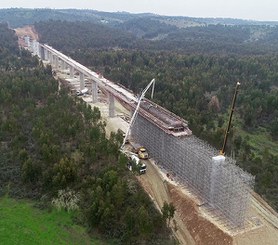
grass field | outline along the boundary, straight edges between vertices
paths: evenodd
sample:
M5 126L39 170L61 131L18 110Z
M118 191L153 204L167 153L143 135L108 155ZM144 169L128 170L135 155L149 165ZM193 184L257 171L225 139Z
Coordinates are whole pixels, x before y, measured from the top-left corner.
M31 202L25 201L19 201L5 197L1 197L0 200L0 244L10 245L11 244L29 244L27 245L38 244L90 244L99 245L108 244L96 239L94 240L89 237L84 228L73 223L69 213L62 211L52 211L50 212L38 209L33 207Z

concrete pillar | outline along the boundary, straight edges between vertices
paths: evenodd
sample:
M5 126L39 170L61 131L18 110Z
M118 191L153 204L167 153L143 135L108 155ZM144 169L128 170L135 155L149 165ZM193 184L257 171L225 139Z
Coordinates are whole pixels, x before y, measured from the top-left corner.
M41 59L43 59L43 52L42 48L39 44L38 42L38 57Z
M66 62L62 60L61 59L62 65L62 70L66 70Z
M36 45L37 55L40 59L41 57L41 55L40 50L41 52L39 42L36 42Z
M218 178L217 176L222 173L219 173L219 166L223 164L225 161L225 156L221 155L217 155L219 156L212 157L212 166L210 178L210 191L209 200L211 205L213 206L215 202L217 202L218 201L214 199L217 198L216 193L216 186L219 184L215 182L219 179Z
M50 51L49 53L49 59L51 66L53 63L53 55Z
M74 69L71 65L70 68L70 78L74 78Z
M57 70L59 67L59 60L58 56L55 56L55 66Z
M45 48L44 50L44 54L45 60L49 60L49 55L47 50Z
M111 94L109 94L109 117L115 117L115 100L113 95Z
M51 64L54 68L55 66L55 56L52 52L51 54Z
M31 44L30 49L33 54L34 52L34 41L31 41Z
M25 36L24 39L25 43L28 48L30 48L31 44L30 46L30 37L29 36Z
M39 44L35 39L32 43L31 48L31 50L33 54L39 56L37 57L41 57L40 52L40 48Z
M33 40L31 46L31 50L34 55L36 55L36 42L37 41Z
M46 50L41 46L39 46L40 52L40 58L43 60L45 60L45 54L44 50Z
M80 76L80 90L83 90L85 88L85 84L84 75L83 73L79 72Z
M92 103L97 103L98 99L98 86L96 81L92 80Z

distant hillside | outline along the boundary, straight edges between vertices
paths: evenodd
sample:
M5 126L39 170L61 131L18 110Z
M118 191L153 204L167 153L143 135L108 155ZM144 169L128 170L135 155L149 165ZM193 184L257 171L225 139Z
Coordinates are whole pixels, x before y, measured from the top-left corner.
M91 21L99 23L104 23L113 26L121 23L125 25L129 22L139 18L148 21L155 20L159 22L174 26L180 28L184 28L193 26L216 25L266 25L273 26L278 25L278 21L258 21L224 18L200 18L177 16L162 16L149 13L133 14L126 12L105 12L93 10L62 9L34 9L14 8L9 9L0 9L0 22L8 22L12 28L33 24L38 21L55 20L80 21Z
M11 9L1 9L0 12L0 22L7 22L11 28L21 27L27 25L33 24L37 21L46 21L51 19L56 20L71 20L73 21L80 20L80 16L65 13L61 11L54 10L48 9L30 9L15 8ZM86 20L85 18L81 18L81 20Z
M68 46L75 37L79 35L83 35L83 41L80 46L95 48L139 48L144 50L171 51L186 53L203 54L220 54L261 55L267 53L278 53L278 22L264 22L235 19L212 18L173 17L156 15L147 13L141 14L132 14L125 12L110 13L91 10L62 9L58 10L48 9L25 9L17 8L15 9L4 9L0 10L0 22L7 22L11 28L38 23L36 25L40 30L44 41L50 42L52 35L58 35L63 42L58 41L57 45L64 43ZM64 25L71 29L70 36L64 35ZM38 27L44 25L43 23L48 23L42 28Z
M114 13L103 12L99 12L94 10L88 10L66 9L34 9L14 8L9 9L0 9L0 22L7 22L10 26L12 28L20 27L25 25L29 25L39 21L56 20L64 20L73 22L78 21L90 21L98 23L106 23L110 25L113 25L118 23L122 23L131 19L139 17L149 16L149 14L139 14L139 15L122 12Z
M105 48L114 49L131 48L135 48L139 46L139 45L143 46L142 41L141 40L137 40L135 36L129 33L106 26L102 24L93 23L89 22L85 22L75 21L77 22L57 21L52 20L47 22L39 22L35 23L35 27L39 32L39 37L41 42L48 43L53 46L60 50L65 51L70 50L76 47L76 43L80 44L79 45L79 49L83 49L81 50L96 48L94 49ZM80 37L82 37L82 41L80 42Z
M82 37L82 42L79 42L79 48L84 50L89 49L97 49L101 48L108 49L133 49L163 51L167 51L188 54L219 54L224 55L231 54L244 56L245 55L253 55L274 54L278 54L278 27L262 26L231 26L217 25L199 26L184 28L171 27L170 25L154 20L146 21L145 17L136 19L130 20L122 24L118 24L113 27L108 25L97 23L75 21L77 22L59 21L38 22L34 24L36 29L40 34L40 41L48 43L63 51L69 50L75 47L76 43L75 39Z

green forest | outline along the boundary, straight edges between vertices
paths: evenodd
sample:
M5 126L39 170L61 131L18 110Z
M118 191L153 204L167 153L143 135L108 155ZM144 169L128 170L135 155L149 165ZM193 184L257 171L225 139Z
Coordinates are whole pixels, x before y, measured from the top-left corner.
M83 225L90 235L99 234L102 239L117 244L175 244L167 227L167 218L159 213L132 173L125 168L127 160L118 150L122 140L121 134L112 134L108 140L105 136L105 125L97 108L92 108L78 98L69 96L69 89L62 86L59 91L58 81L53 80L51 66L46 67L28 52L18 48L17 38L11 28L33 24L39 35L40 42L49 44L93 70L139 94L154 77L156 82L154 101L187 120L194 134L220 150L229 117L230 107L236 83L241 83L227 146L226 154L234 158L239 166L255 176L255 190L278 212L278 23L239 20L160 16L149 14L109 13L90 10L12 9L1 9L0 14L0 148L0 195L35 201L37 207L43 210L64 210L72 214L74 223Z
M76 97L71 97L67 88L63 87L59 90L57 81L53 79L51 67L44 67L40 61L28 52L17 47L17 40L14 31L10 30L6 24L0 24L0 106L1 110L0 131L0 196L6 195L19 199L31 199L36 201L36 206L43 209L62 209L73 213L74 222L85 226L90 234L98 233L102 235L103 239L113 239L113 244L133 244L137 243L158 244L173 244L165 219L158 211L148 196L140 186L135 177L126 167L127 160L119 151L119 146L123 140L121 134L112 134L108 140L105 136L105 123L101 121L100 111L96 108L92 108L80 99Z
M254 35L254 28L242 26L229 27L219 26L188 28L182 32L181 36L175 36L175 40L166 39L159 41L150 41L141 38L133 40L128 46L122 46L116 41L117 36L112 36L104 31L100 32L88 23L73 23L58 21L51 21L46 23L42 22L34 24L42 41L50 44L94 70L100 72L106 77L127 87L139 93L153 77L157 79L154 101L189 121L189 126L197 136L207 141L218 149L221 148L227 123L230 106L236 82L241 83L233 124L229 137L227 154L236 159L239 166L256 176L255 190L267 200L271 206L278 210L278 141L278 71L277 38L276 40L277 27L261 26L256 26L257 33L262 30L271 30L271 34L267 35L257 41L248 43L244 41ZM194 45L183 49L184 46L176 45L176 42L186 44L185 34ZM108 38L101 48L95 40ZM178 53L171 46L178 47Z

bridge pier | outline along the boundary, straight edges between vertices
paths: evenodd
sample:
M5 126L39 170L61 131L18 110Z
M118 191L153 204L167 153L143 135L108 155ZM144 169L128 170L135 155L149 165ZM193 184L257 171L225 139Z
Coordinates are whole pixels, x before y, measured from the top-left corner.
M39 43L37 42L35 42L35 47L37 56L40 58L41 58L40 49Z
M61 60L62 64L62 68L61 66L62 70L66 70L67 65L65 61Z
M41 60L45 60L45 56L44 49L43 47L39 45L39 42L38 44L39 56L39 57Z
M55 56L55 68L58 69L59 67L59 60L58 56Z
M49 54L47 50L43 48L44 56L45 60L48 61L49 59Z
M85 84L84 75L83 73L79 72L80 76L80 90L83 90L85 88Z
M115 100L113 95L109 93L109 117L115 117Z
M51 62L52 67L55 68L56 61L56 57L52 52L52 56L50 57L52 57Z
M92 103L97 103L98 99L98 86L96 81L92 80Z
M51 52L48 52L48 59L51 66L53 61L53 56Z
M74 69L71 65L70 68L70 78L74 78Z
M40 58L41 58L40 51L40 47L38 42L34 40L32 43L31 47L31 51L32 51L34 55L36 55Z
M51 57L51 64L54 69L55 66L55 58L56 58L54 54L52 52Z
M29 36L25 36L24 39L25 43L30 50L31 45L30 44L30 37Z
M218 176L217 175L219 174L218 171L220 167L220 165L223 165L225 161L225 157L221 155L213 157L212 156L212 161L210 177L211 181L210 185L210 189L209 200L211 204L215 203L216 196L217 192L216 194L217 184L219 183L215 183L215 180L218 180Z

